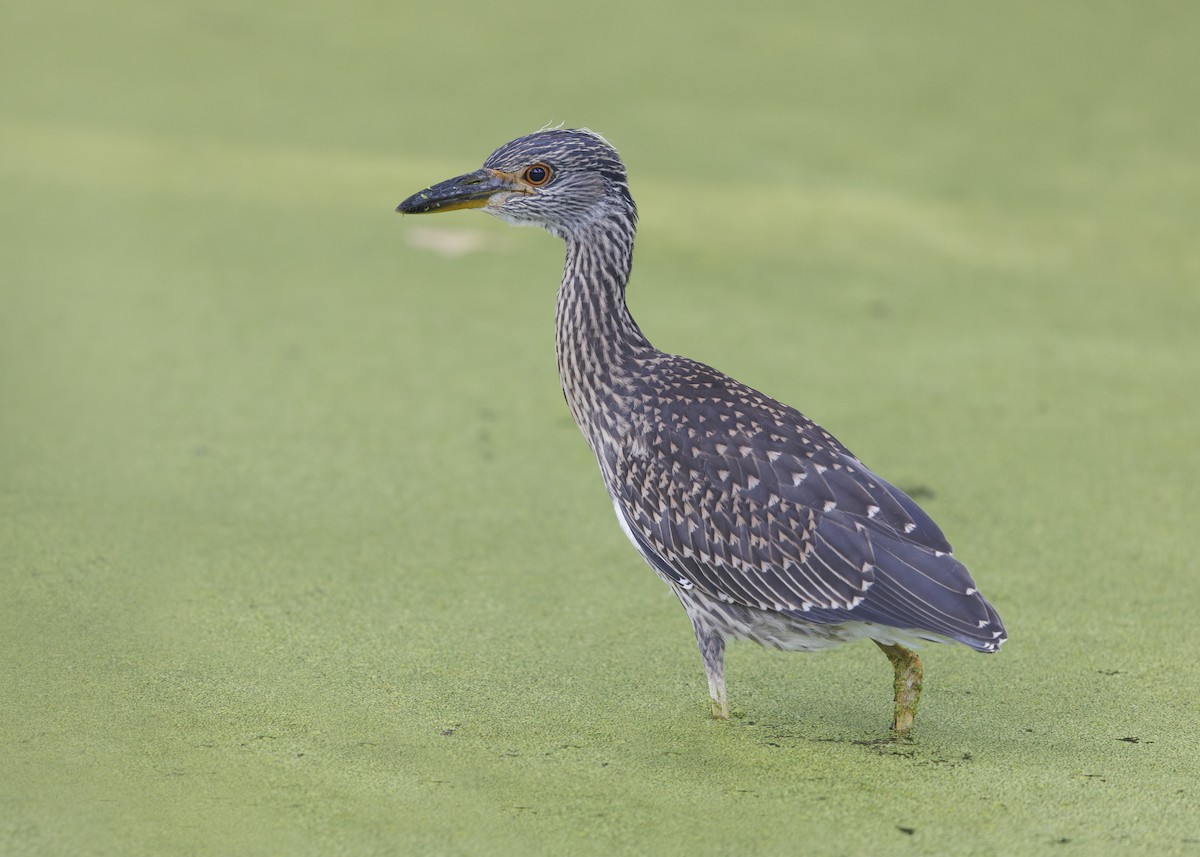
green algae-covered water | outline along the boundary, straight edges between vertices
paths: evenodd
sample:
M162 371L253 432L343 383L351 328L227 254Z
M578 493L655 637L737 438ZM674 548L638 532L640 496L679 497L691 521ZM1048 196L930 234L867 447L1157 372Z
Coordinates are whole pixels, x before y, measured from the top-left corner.
M7 855L1200 854L1196 661L1200 491L1200 126L1195 6L1179 3L743 5L732 13L680 4L194 4L15 5L0 16L0 803L0 853ZM890 666L870 644L802 657L735 644L727 667L734 719L711 722L703 673L685 613L626 544L556 383L551 322L562 251L555 239L471 213L399 220L392 206L427 183L476 167L494 146L551 121L595 127L622 149L643 216L630 303L655 344L702 359L804 410L931 510L1006 621L1012 639L994 658L940 646L923 649L928 684L913 740L889 742Z

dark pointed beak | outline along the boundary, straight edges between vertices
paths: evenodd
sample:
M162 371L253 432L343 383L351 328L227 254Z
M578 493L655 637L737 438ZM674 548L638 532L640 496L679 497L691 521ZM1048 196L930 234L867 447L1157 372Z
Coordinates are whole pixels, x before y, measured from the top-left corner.
M493 195L502 192L521 192L522 188L516 183L514 177L506 173L484 168L471 173L441 182L412 195L397 206L396 211L403 214L431 213L484 207Z

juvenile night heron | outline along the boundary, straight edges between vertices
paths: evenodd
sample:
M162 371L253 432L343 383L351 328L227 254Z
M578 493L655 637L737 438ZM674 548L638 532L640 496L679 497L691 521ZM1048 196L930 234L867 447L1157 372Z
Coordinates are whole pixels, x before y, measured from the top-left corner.
M905 732L912 726L922 686L922 664L908 646L918 641L958 642L982 652L995 652L1007 637L1000 617L979 591L936 523L909 497L867 468L839 441L803 414L701 363L655 349L626 308L625 292L631 269L637 212L619 154L600 136L588 130L552 129L521 137L496 149L479 170L436 184L406 199L396 210L409 215L478 207L515 225L539 225L566 242L566 263L557 298L556 347L560 380L569 409L595 455L621 527L643 558L677 595L691 619L706 670L714 718L730 715L723 676L725 640L739 637L784 650L811 651L862 638L872 639L894 665L894 731Z

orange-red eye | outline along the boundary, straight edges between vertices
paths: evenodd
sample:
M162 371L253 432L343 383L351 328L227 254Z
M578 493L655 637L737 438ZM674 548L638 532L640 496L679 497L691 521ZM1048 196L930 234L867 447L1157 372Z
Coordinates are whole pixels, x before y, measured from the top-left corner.
M552 169L547 165L539 163L531 166L526 169L523 175L523 179L529 184L535 186L541 186L546 184L552 176Z

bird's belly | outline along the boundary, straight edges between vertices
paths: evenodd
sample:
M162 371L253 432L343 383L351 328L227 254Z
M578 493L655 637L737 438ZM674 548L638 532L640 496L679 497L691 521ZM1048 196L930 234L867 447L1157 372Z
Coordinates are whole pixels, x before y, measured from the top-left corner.
M854 620L833 624L807 621L794 614L782 613L716 600L694 590L685 590L667 581L680 600L692 621L727 639L747 639L765 647L788 651L811 652L830 648L861 639L871 639L887 645L900 644L915 648L933 638L911 632L867 622Z
M765 647L791 651L814 651L829 648L871 635L865 623L853 622L838 624L825 624L804 621L791 615L715 600L694 591L685 591L673 586L690 617L726 638L751 640Z

